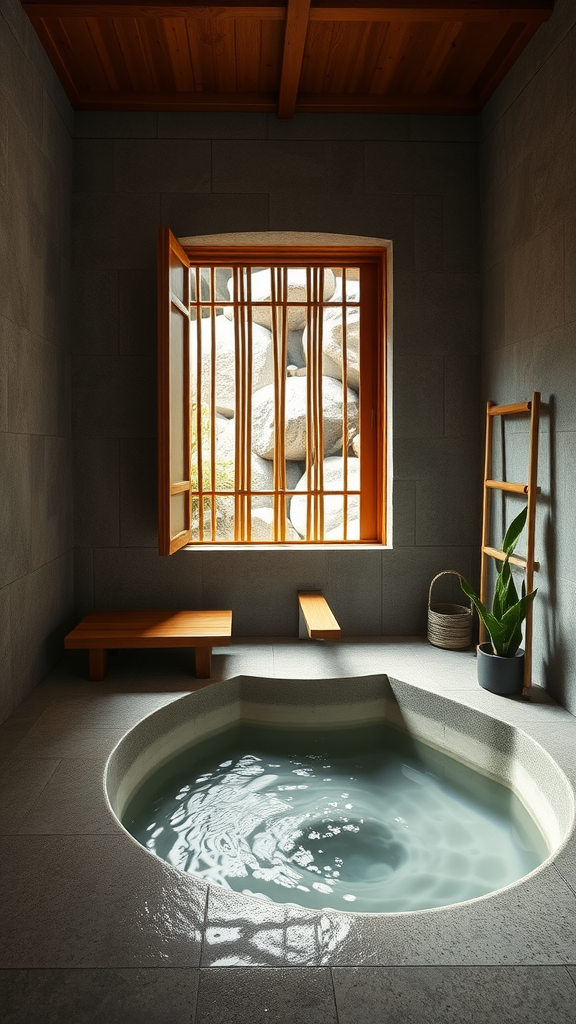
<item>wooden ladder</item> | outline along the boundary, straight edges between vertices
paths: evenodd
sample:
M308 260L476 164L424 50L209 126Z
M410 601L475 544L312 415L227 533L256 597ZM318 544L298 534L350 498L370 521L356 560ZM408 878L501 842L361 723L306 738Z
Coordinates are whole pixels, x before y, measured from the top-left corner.
M538 441L541 392L534 392L531 401L499 406L488 400L486 412L486 441L485 450L481 560L480 599L486 604L487 598L489 558L505 561L505 553L490 546L490 492L495 489L525 496L528 504L526 557L512 555L509 560L511 564L524 569L526 576L526 593L532 592L534 571L539 570L539 563L534 561L536 499L540 489L537 485ZM528 483L515 483L492 479L492 447L494 417L517 415L530 413L530 432L528 478ZM527 611L524 642L525 653L524 676L524 690L530 687L532 671L532 624L533 608L532 603ZM480 643L486 641L486 629L480 621Z

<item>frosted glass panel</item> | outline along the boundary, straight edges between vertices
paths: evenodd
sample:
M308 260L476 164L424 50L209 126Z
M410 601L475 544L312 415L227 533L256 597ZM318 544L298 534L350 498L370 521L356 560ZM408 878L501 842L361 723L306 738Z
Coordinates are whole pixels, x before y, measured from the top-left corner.
M184 409L183 397L184 393L184 321L181 313L171 308L170 349L170 452L171 482L175 483L188 478L188 456L186 451Z
M187 529L186 514L186 505L187 495L186 492L171 496L171 537Z

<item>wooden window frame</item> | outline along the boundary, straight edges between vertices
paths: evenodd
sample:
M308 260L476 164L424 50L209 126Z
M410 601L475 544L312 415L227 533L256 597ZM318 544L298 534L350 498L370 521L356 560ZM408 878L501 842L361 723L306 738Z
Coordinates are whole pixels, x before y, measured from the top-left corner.
M389 330L390 244L375 245L315 244L181 244L167 228L161 228L159 236L158 283L158 420L159 555L169 555L186 546L214 549L233 546L239 548L329 546L352 548L365 545L385 545L387 541L387 464L388 460L387 357ZM361 268L360 315L361 320L359 422L362 451L360 466L361 536L360 540L236 541L192 540L191 464L188 456L187 472L175 473L174 447L182 430L182 450L191 452L190 390L190 315L190 270L192 266L233 268L247 264L260 266L313 267L355 266ZM173 343L170 323L182 325L182 345ZM171 285L179 276L182 283L179 295ZM176 396L181 397L183 405L180 415L175 408ZM180 337L180 326L175 333Z

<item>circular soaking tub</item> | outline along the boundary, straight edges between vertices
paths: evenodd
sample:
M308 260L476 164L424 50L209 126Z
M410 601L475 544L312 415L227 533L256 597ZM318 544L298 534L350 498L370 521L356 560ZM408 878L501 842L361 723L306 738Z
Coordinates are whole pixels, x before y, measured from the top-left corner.
M558 849L569 831L573 816L572 790L564 774L542 747L518 728L448 698L382 675L366 677L308 681L239 677L186 695L144 719L119 742L107 764L106 787L112 809L122 824L150 853L199 879L280 903L367 913L417 911L458 904L498 891L531 873ZM380 812L382 794L386 793L386 815ZM391 752L382 766L379 756L383 749ZM399 788L388 798L391 783Z

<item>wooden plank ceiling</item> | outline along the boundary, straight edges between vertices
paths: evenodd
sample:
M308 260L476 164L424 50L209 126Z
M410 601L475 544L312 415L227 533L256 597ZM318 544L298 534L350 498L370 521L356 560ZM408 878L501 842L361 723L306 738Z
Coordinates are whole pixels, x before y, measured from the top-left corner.
M229 0L221 7L196 2L178 3L160 0L153 4L126 0L122 4L103 0L21 0L75 108L89 110L276 111L279 117L288 118L299 112L478 113L541 23L550 16L553 0L396 0L392 7L369 0Z

